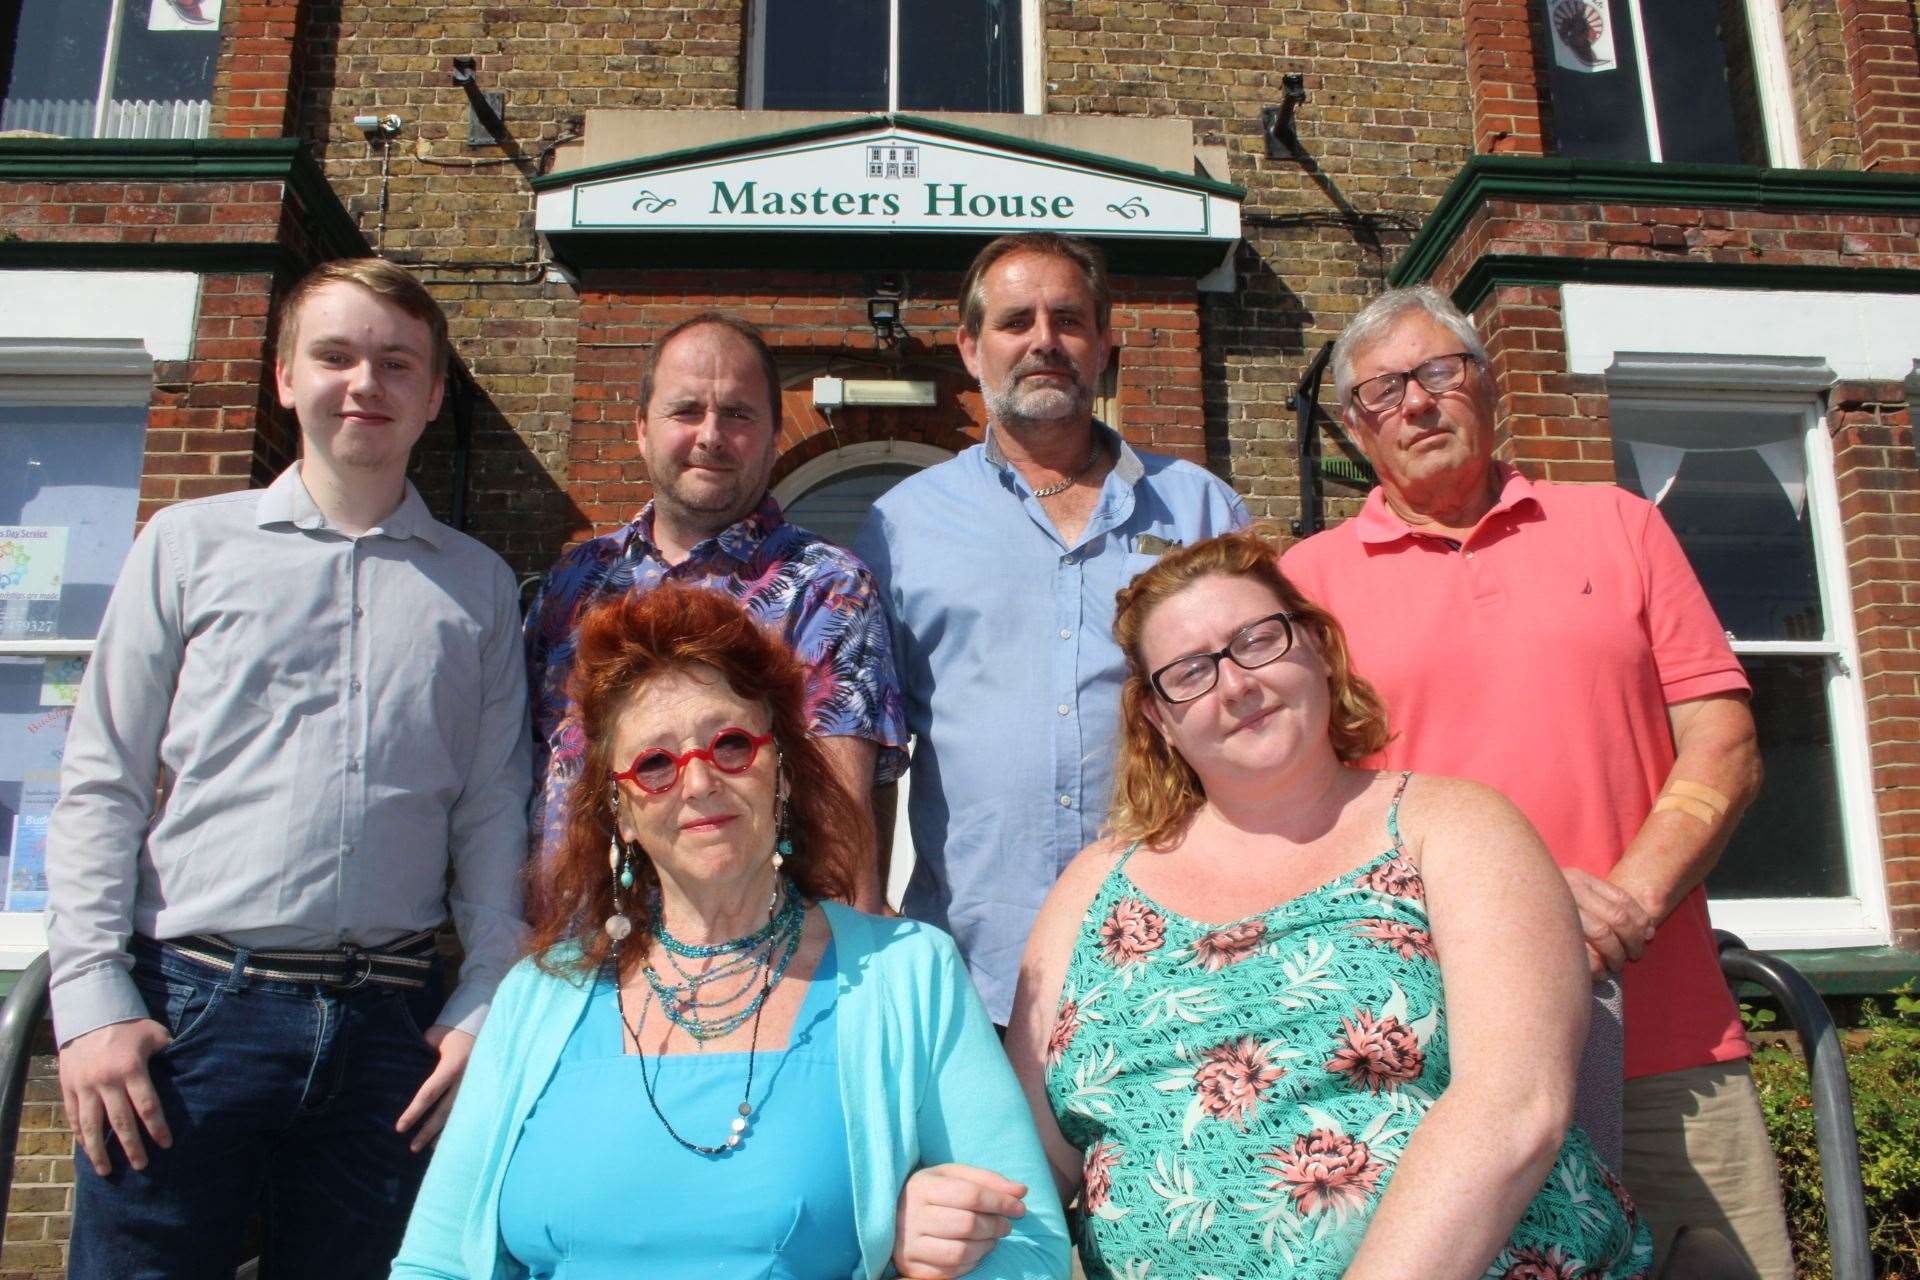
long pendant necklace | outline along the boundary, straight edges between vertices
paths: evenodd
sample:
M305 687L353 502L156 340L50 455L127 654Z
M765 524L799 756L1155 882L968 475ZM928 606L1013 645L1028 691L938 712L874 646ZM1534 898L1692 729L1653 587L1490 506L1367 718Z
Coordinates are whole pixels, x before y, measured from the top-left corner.
M744 951L759 954L751 963L760 973L760 989L749 1006L717 1022L708 1022L695 1011L701 1007L713 1007L715 1002L703 1002L681 1012L669 1001L676 988L669 987L664 995L651 964L644 965L652 991L671 1021L701 1042L727 1032L713 1029L724 1024L730 1031L752 1018L746 1079L730 1132L720 1145L710 1146L688 1141L668 1120L658 1103L654 1077L648 1074L642 1038L650 1002L643 1001L637 1023L628 1019L620 975L620 937L613 936L614 981L617 1007L622 1027L632 1036L644 1090L652 1110L672 1139L687 1150L705 1156L716 1156L741 1146L753 1115L751 1092L756 1067L758 1031L767 1000L784 973L803 933L804 911L797 894L781 882L769 907L769 923L748 938L699 947L672 939L662 924L656 924L656 934L670 955L713 956ZM781 952L778 962L772 960L777 948ZM686 976L676 962L675 971ZM656 903L655 921L660 921Z

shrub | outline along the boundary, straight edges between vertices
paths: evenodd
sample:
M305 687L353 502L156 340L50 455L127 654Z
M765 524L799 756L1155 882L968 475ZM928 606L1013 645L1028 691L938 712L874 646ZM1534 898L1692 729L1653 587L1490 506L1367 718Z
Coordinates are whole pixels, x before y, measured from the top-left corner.
M1889 1280L1920 1280L1920 1002L1904 991L1896 994L1893 1012L1883 1014L1871 1000L1861 1006L1860 1031L1845 1033L1845 1049L1859 1143L1868 1223L1876 1275ZM1827 1280L1831 1275L1826 1219L1814 1122L1804 1064L1790 1049L1774 1046L1756 1052L1752 1068L1780 1166L1787 1213L1799 1275L1807 1280Z

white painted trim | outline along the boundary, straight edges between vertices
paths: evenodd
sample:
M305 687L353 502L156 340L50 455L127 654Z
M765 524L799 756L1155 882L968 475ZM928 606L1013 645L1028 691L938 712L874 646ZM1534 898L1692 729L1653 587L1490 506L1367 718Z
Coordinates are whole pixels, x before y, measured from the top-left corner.
M1640 0L1626 0L1635 31L1635 54L1636 70L1643 103L1643 116L1649 150L1649 159L1656 162L1663 160L1658 119L1651 76L1645 25Z
M1754 57L1756 78L1770 162L1774 167L1801 168L1802 158L1789 65L1779 10L1779 0L1745 0L1750 48Z
M95 652L96 640L89 638L60 638L40 640L0 640L0 656L87 656Z
M748 0L746 5L748 29L746 45L747 55L742 88L742 106L744 110L763 110L765 90L765 57L766 25L764 17L765 0Z
M844 446L812 459L781 480L772 490L775 498L784 508L812 489L841 473L861 467L890 462L928 468L953 457L953 453L939 447L919 442L892 440L860 442Z
M0 405L75 405L147 408L152 398L153 361L140 340L76 339L63 342L0 338Z
M1562 312L1567 338L1568 372L1604 375L1619 352L1664 352L1739 358L1774 356L1823 358L1839 380L1899 382L1911 373L1920 326L1920 295L1692 288L1671 286L1569 284L1562 286Z
M1858 899L1798 899L1776 898L1709 901L1710 924L1739 935L1750 948L1766 951L1885 946L1889 937L1885 929L1860 924L1869 911Z
M0 270L0 336L55 345L73 339L134 339L142 341L154 362L190 359L200 291L200 276L190 272L35 270Z
M1040 0L1022 0L1022 66L1024 113L1031 115L1046 115L1045 17Z
M92 138L107 137L107 120L112 104L126 0L111 0L108 26L105 34L101 68L92 126Z
M901 0L888 0L888 60L886 109L890 114L899 110L899 80L900 8Z

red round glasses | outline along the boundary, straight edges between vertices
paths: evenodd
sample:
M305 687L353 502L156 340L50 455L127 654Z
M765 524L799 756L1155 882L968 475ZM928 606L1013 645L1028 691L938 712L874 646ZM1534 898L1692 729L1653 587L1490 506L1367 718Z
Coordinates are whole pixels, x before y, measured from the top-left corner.
M706 747L694 747L678 755L658 746L641 752L626 770L611 774L613 780L631 782L645 793L655 795L664 793L676 785L685 766L695 758L703 759L720 772L732 775L744 773L754 765L760 748L774 742L771 734L757 735L739 726L730 726L717 732Z

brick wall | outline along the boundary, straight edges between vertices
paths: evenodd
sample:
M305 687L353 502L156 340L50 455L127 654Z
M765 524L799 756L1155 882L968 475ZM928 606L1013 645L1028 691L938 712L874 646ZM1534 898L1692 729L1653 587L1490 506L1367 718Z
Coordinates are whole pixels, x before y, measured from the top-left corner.
M1920 949L1920 457L1916 457L1913 412L1903 385L1840 383L1829 399L1828 425L1832 438L1868 718L1874 788L1877 797L1892 919L1897 945Z
M1860 135L1853 112L1852 91L1843 31L1836 0L1781 0L1780 12L1804 165L1813 169L1858 169L1860 165Z
M1863 168L1890 171L1920 172L1920 39L1916 38L1917 23L1912 0L1837 0L1853 96L1852 104L1861 139Z

